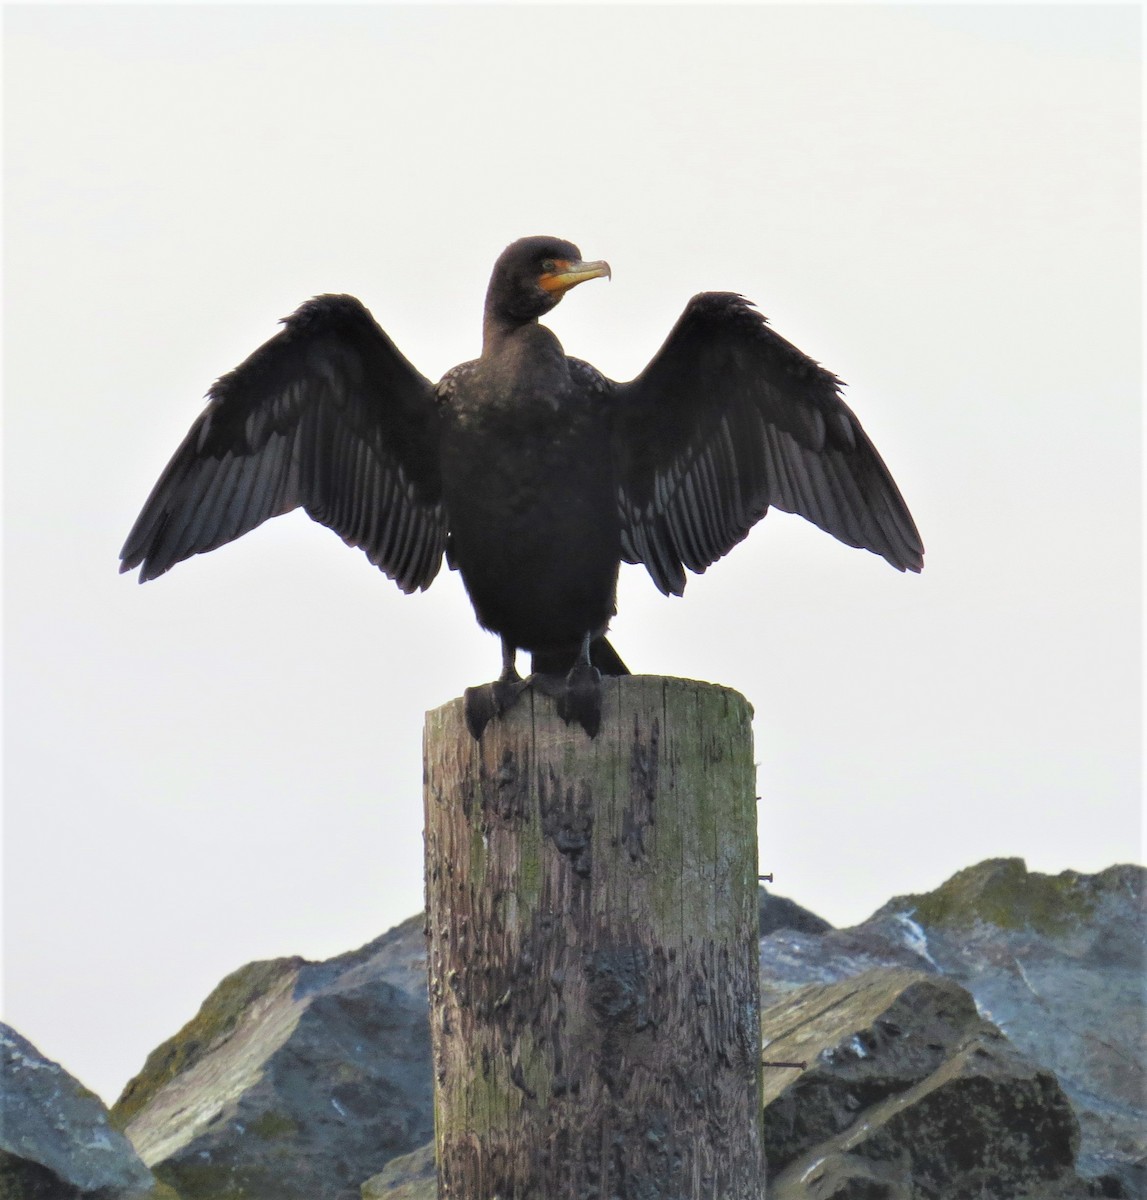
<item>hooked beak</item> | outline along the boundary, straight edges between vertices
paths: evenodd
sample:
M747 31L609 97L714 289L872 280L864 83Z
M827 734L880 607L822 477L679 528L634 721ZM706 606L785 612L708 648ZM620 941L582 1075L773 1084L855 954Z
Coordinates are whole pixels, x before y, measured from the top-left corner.
M611 278L611 269L606 261L562 261L556 262L555 270L544 274L539 277L538 283L544 290L559 297L577 284L591 279L603 277Z

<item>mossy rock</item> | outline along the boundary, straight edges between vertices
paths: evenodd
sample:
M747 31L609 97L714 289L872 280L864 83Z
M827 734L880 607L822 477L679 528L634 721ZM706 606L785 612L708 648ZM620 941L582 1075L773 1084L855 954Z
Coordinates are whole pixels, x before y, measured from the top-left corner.
M251 1200L255 1196L275 1196L278 1191L277 1180L272 1176L254 1180L250 1176L238 1177L231 1164L221 1163L181 1161L158 1166L155 1173L169 1190L168 1196L156 1196L155 1200L224 1200Z
M247 1127L247 1132L256 1137L269 1141L277 1139L294 1137L299 1131L299 1125L297 1121L287 1114L274 1110L269 1110L261 1115Z
M295 975L305 960L295 957L250 963L225 977L206 999L193 1019L149 1055L141 1072L130 1081L110 1111L111 1124L122 1131L163 1086L207 1055L210 1050L233 1031L256 999L267 993L289 976Z
M434 1142L432 1142L408 1154L396 1157L377 1175L366 1181L361 1188L362 1200L436 1200L438 1193Z
M881 911L910 909L915 920L924 927L953 930L970 928L979 922L1007 930L1029 930L1052 937L1070 932L1091 917L1106 885L1109 872L1088 876L1069 870L1054 876L1028 871L1022 858L989 860L961 871L930 893L895 898Z

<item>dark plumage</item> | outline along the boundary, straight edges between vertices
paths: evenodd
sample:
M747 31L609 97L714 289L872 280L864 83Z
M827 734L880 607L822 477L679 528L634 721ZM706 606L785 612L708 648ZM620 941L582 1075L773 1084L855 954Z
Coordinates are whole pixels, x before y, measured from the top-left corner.
M479 622L503 639L503 673L498 683L467 692L467 714L476 737L488 719L512 703L523 686L513 665L517 648L532 652L534 672L567 676L556 690L561 713L595 733L600 716L600 676L627 670L603 635L613 614L619 562L644 563L661 592L681 595L688 570L700 572L731 549L772 506L804 516L842 541L878 553L899 570L921 570L924 548L892 477L841 395L839 381L785 340L739 294L707 292L693 297L660 351L634 381L615 384L583 361L567 357L554 334L537 322L571 286L610 273L606 263L583 263L575 245L537 236L511 244L497 260L486 295L481 357L450 370L435 387L411 366L356 298L327 295L310 300L284 321L283 329L211 388L208 404L160 478L121 551L121 571L140 567L140 581L155 578L183 559L229 542L270 517L301 507L363 552L406 592L429 587L445 556L462 576Z

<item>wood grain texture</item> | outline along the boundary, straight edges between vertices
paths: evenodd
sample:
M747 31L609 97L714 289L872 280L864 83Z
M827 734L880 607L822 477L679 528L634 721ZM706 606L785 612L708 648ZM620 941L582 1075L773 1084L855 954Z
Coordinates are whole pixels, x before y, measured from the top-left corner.
M428 714L425 733L426 877L440 1197L444 1200L759 1200L763 1190L760 1117L756 814L750 707L741 695L718 686L677 679L632 676L606 680L603 730L593 741L555 716L550 698L528 694L510 714L491 723L479 744L466 731L460 699Z

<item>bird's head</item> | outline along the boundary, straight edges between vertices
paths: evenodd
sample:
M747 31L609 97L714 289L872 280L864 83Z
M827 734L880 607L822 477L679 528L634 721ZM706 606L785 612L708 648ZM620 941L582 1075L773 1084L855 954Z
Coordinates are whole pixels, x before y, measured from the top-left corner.
M611 275L609 264L603 261L584 262L577 247L571 243L549 236L534 236L517 240L504 250L495 263L487 292L485 310L487 322L492 320L499 326L515 326L529 323L551 310L572 287L587 280Z

